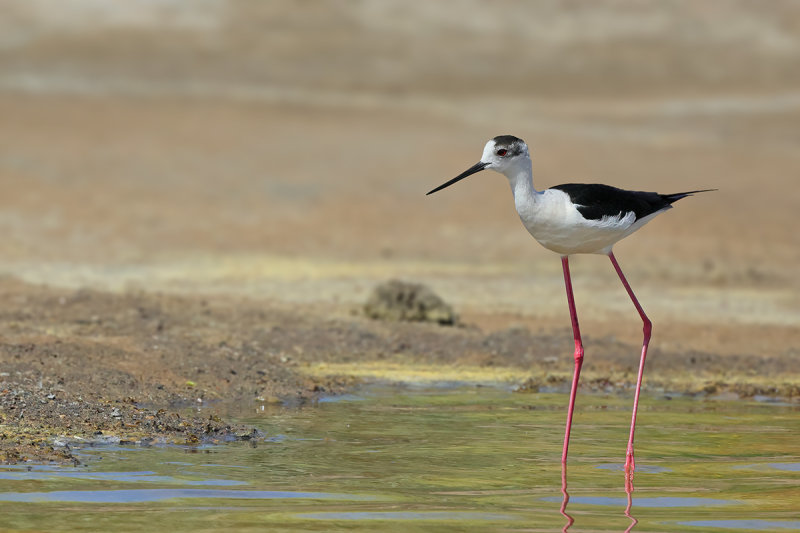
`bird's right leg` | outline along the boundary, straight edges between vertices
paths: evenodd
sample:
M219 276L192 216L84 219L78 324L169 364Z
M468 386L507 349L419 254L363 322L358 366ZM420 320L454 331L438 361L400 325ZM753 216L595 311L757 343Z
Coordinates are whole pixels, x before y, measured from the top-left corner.
M562 256L562 263L565 285L571 320L575 345L574 359L575 363L574 372L571 388L566 425L562 456L562 464L566 464L575 401L581 367L584 355L584 350L582 344L577 315L575 306L572 286L568 260L568 256Z

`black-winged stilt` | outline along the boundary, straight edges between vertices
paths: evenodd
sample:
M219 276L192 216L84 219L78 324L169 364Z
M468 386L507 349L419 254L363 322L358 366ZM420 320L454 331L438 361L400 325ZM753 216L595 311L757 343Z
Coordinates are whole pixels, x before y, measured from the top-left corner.
M625 277L612 251L613 244L639 229L659 214L671 208L671 204L687 196L712 189L666 194L625 190L606 185L573 183L560 185L541 191L535 190L532 180L532 166L527 144L521 139L508 134L489 140L486 144L480 161L456 177L427 193L432 194L482 170L489 169L505 175L511 186L516 208L522 222L530 234L544 247L561 255L563 272L575 344L575 366L570 395L562 455L562 465L566 463L576 392L584 353L573 295L568 259L571 254L592 253L607 255L643 322L644 335L635 393L625 465L626 477L630 480L635 467L633 446L636 418L645 359L651 335L652 325Z

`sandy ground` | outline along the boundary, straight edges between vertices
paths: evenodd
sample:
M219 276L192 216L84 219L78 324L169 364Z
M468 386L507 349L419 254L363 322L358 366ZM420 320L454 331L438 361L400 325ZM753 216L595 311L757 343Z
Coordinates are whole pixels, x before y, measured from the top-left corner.
M448 9L397 2L362 2L358 9L325 2L305 5L205 0L200 10L190 2L153 2L115 11L101 2L74 0L55 13L40 2L6 2L0 41L0 391L0 445L5 460L70 458L65 447L52 448L53 438L90 438L99 430L110 438L187 440L250 438L249 430L180 410L187 405L221 401L305 401L367 379L456 379L560 387L570 372L572 343L558 257L538 246L519 224L503 177L484 173L429 198L423 193L475 163L487 138L507 132L525 138L532 148L537 188L573 181L599 181L627 188L668 192L705 188L720 190L682 201L614 250L655 325L645 384L649 391L795 396L800 379L800 236L797 232L800 162L800 75L796 67L800 11L791 3L772 2L769 9L742 2L673 2L668 10L634 2L508 3L455 2ZM627 391L635 371L641 325L607 260L599 255L573 258L573 278L586 347L586 387ZM465 328L376 323L363 318L360 307L376 284L393 277L426 283L457 308Z

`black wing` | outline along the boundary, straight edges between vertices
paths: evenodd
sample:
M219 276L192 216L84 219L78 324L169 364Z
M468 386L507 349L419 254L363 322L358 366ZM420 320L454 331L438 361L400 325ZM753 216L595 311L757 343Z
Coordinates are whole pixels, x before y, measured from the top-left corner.
M605 216L612 217L633 212L637 220L657 212L668 208L676 201L692 194L707 191L702 190L671 194L661 194L653 192L632 191L601 184L586 184L572 183L551 187L566 193L584 218L592 220L599 220Z

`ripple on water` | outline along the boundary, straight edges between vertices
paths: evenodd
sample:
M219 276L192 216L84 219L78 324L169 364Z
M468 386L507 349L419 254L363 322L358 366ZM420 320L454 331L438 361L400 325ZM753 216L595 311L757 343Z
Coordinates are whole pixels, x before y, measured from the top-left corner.
M800 472L800 463L763 463L761 464L751 464L738 466L734 468L737 469L767 470L775 470L791 472Z
M196 489L134 489L130 490L72 491L34 492L12 492L0 493L0 501L37 503L46 502L103 503L132 503L151 502L182 498L256 499L308 499L362 501L376 500L376 497L350 494L344 494L317 492L219 490Z
M641 465L637 464L635 470L636 474L651 474L673 472L671 468L652 465ZM624 471L624 465L620 463L610 463L599 465L595 468L603 470Z
M773 531L778 529L795 530L800 530L800 521L783 521L767 520L751 519L749 520L701 520L682 522L676 522L680 525L708 528L741 529L751 531Z
M41 481L59 479L75 479L96 481L141 482L168 483L186 485L219 486L233 486L246 484L247 482L228 479L211 479L193 480L176 478L171 476L159 475L154 472L147 471L137 472L102 472L80 471L70 471L61 470L17 471L0 472L0 480L16 480L21 481L36 480Z
M636 508L655 508L710 507L730 505L735 505L741 503L733 500L727 500L697 497L657 497L633 498L633 503ZM620 506L625 507L627 503L627 499L620 497L570 496L569 505L580 504L606 506L611 506L615 507ZM541 500L554 503L560 503L563 499L556 497L546 497Z
M519 518L507 514L474 512L442 511L414 512L416 511L394 511L390 512L332 512L302 513L293 515L298 518L322 520L376 520L423 521L427 520L444 521L464 521L468 520L501 521L514 520Z

